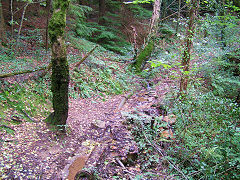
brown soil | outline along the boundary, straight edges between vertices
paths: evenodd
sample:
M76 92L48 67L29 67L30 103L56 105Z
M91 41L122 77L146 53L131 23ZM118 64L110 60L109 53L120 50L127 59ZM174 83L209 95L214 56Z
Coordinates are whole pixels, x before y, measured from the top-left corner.
M124 96L120 95L111 97L104 102L95 98L87 99L70 99L70 105L69 114L67 122L67 135L63 136L59 135L49 129L44 122L40 121L36 123L25 122L19 125L13 127L16 131L16 135L2 134L2 139L9 141L7 142L1 142L0 162L0 176L3 179L59 179L65 177L69 167L76 170L70 171L69 179L75 175L76 171L80 170L84 164L89 168L93 167L97 167L100 172L103 179L108 179L115 174L123 173L120 176L128 178L129 174L124 173L124 169L115 160L116 157L124 159L131 148L137 150L136 144L126 126L122 124L123 119L121 113L125 111L129 112L135 109L143 110L150 107L155 101L162 101L149 96L147 91L143 89L132 96L120 110L117 109ZM163 94L168 90L168 83L162 83L156 88L156 92L159 97L163 98ZM81 162L77 170L74 163L76 157L82 158L86 156L86 162L78 161L78 159L75 163ZM135 174L140 173L139 168L132 166L131 171Z

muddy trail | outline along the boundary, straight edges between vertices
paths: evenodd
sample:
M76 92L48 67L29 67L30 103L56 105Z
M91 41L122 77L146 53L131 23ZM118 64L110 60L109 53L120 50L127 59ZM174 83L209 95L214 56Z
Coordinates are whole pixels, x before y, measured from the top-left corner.
M9 134L1 134L2 138L5 142L1 142L1 150L0 154L1 162L1 178L6 179L72 179L81 172L83 176L90 178L96 172L99 179L113 179L112 177L117 176L122 178L133 179L137 174L141 174L141 169L133 163L137 160L138 149L137 145L132 136L128 126L122 122L126 121L122 112L139 112L154 111L156 116L160 113L151 105L161 102L169 88L169 82L162 81L158 87L146 89L142 88L132 94L120 95L110 97L105 101L93 98L87 99L70 99L69 108L69 114L67 122L67 135L62 135L57 133L49 127L41 120L35 123L25 122L19 125L13 126L16 133L15 137Z

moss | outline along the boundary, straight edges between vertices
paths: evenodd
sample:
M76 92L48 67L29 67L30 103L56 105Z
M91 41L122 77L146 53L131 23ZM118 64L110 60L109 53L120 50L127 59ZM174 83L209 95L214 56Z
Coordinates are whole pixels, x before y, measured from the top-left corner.
M53 4L54 10L51 20L50 20L48 28L50 41L52 42L56 41L57 37L62 36L63 36L65 27L66 27L66 12L69 5L69 0L55 0Z
M61 9L62 11L66 11L67 10L69 6L70 0L54 0L53 4L53 8L56 9Z
M64 14L63 12L58 12L53 14L50 22L49 23L49 27L48 25L49 31L49 37L51 42L53 42L57 40L57 37L62 36L63 36L66 24L66 20L63 19L65 19Z
M141 72L144 65L147 60L151 55L152 52L154 48L154 42L152 41L150 41L145 48L141 51L136 60L133 64L136 69L137 72Z
M69 0L55 0L53 5L54 9L54 12L51 19L49 23L49 35L51 43L52 51L52 57L51 61L52 65L52 70L51 83L52 81L51 89L53 96L52 100L53 104L54 113L49 116L46 121L53 125L66 125L66 122L68 114L68 96L69 74L69 68L67 60L66 48L64 38L64 32L66 24L66 11L69 4ZM66 128L62 127L63 131Z
M52 59L53 66L52 71L52 78L51 76L52 83L51 90L53 93L53 102L54 116L51 122L51 124L58 125L66 124L67 114L66 112L68 112L68 94L69 74L69 67L67 61L68 60L64 57L60 58Z

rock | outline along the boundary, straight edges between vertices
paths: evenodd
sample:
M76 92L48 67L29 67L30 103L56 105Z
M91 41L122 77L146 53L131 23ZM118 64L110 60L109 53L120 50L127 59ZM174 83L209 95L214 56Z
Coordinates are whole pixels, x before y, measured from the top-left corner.
M102 129L106 127L106 125L105 121L99 120L95 120L93 123L93 125L99 128L103 128Z

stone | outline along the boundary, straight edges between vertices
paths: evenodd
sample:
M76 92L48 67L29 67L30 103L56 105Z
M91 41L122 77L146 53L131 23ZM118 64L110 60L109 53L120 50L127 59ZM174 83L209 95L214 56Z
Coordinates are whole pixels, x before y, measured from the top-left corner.
M93 122L93 125L99 128L103 128L102 129L106 127L106 125L105 121L99 120L95 120L95 122Z

